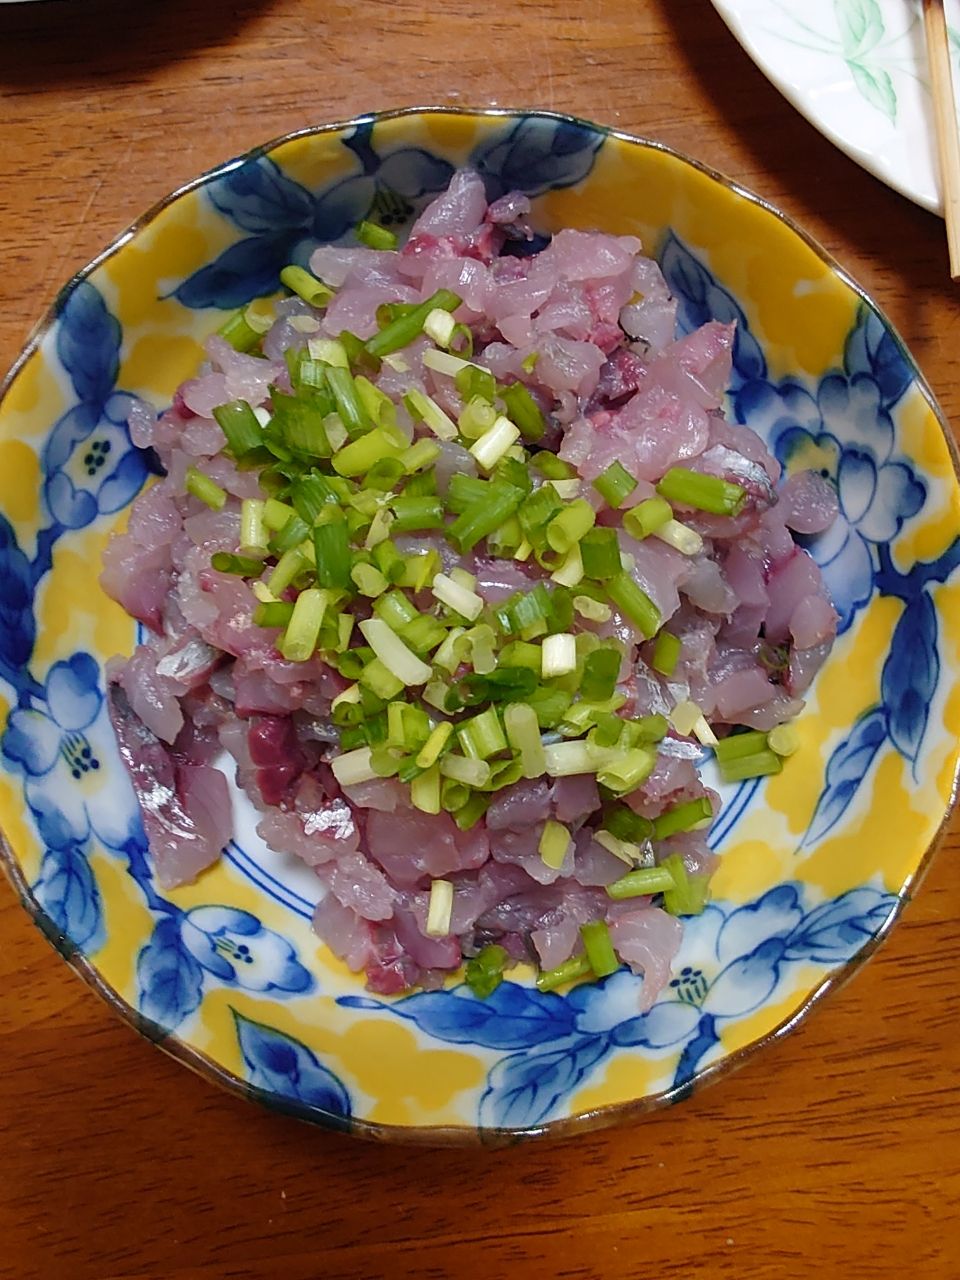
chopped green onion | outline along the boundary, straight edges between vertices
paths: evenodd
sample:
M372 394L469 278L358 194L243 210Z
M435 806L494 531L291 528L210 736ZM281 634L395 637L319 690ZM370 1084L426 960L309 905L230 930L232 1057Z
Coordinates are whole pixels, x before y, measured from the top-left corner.
M660 869L669 871L674 883L672 888L664 890L663 905L667 912L674 915L696 915L702 913L706 902L709 878L706 874L691 875L687 872L683 859L679 854L673 854L663 860Z
M592 528L580 539L579 546L584 575L595 580L604 581L620 573L622 568L618 538L615 530L610 528Z
M388 580L375 566L363 563L357 563L350 571L350 577L360 594L370 599L378 598L389 586Z
M778 774L782 768L782 761L780 756L770 750L763 750L750 755L742 756L720 763L721 778L726 782L734 782L756 777Z
M335 295L331 289L305 269L296 265L289 265L280 270L280 282L314 308L322 308Z
M685 701L678 704L670 714L670 720L677 732L682 736L694 736L702 745L716 747L717 739L700 708L695 702Z
M768 745L778 756L787 757L792 755L800 748L800 739L796 729L792 724L785 723L777 726L768 733Z
M761 731L754 730L745 732L733 733L717 742L713 749L718 762L722 765L731 760L755 754L766 750L769 744L768 735Z
M603 812L603 827L619 839L636 843L641 843L652 836L653 828L652 821L636 813L625 804L619 803L606 806Z
M416 388L411 388L405 393L403 400L406 408L415 421L423 421L430 430L439 438L445 441L454 441L457 436L457 426L436 401L425 393Z
M410 794L413 807L422 812L430 814L439 814L441 810L441 790L439 769L433 765L413 779L410 784Z
M300 546L310 534L310 526L295 511L280 531L274 535L270 544L273 551L278 555Z
M645 638L651 638L660 626L661 616L656 606L635 582L624 572L605 582L605 588L611 600L618 610L636 626Z
M254 577L260 574L264 568L262 559L223 552L216 552L211 557L211 565L214 570L222 573L246 577Z
M307 559L299 548L295 547L283 553L273 570L267 582L267 586L273 595L279 597L309 564Z
M286 627L293 613L294 607L293 603L277 601L259 603L255 608L252 617L255 625L266 628Z
M408 556L403 562L403 572L398 581L398 586L407 586L414 591L423 591L427 583L432 581L440 569L440 553L430 549L429 552L421 552L420 556Z
M580 544L576 543L570 549L559 568L552 572L550 576L552 581L566 587L574 587L579 585L583 578L585 573Z
M405 687L403 680L393 673L379 657L373 657L362 669L356 677L361 686L369 690L385 701L395 698ZM355 649L349 653L357 653ZM342 675L346 673L341 669Z
M543 686L528 698L528 704L534 712L541 728L547 730L555 728L572 703L572 696L567 692L558 688L550 688Z
M656 532L671 520L673 513L669 503L662 497L653 497L643 501L623 514L623 529L631 536L641 540Z
M537 684L537 674L525 667L503 667L484 674L471 674L464 677L457 689L465 705L472 706L485 701L494 702L508 702L514 699L522 700L534 692Z
M609 605L585 595L578 595L573 597L573 608L582 617L590 621L603 623L609 621L612 615Z
M263 430L253 409L245 400L238 400L213 408L213 416L224 433L228 449L238 460L263 445Z
M653 536L687 556L696 556L703 550L703 539L697 531L674 519L670 519L653 531Z
M426 496L422 497L413 497L399 496L391 499L391 505L395 514L395 519L391 529L394 534L400 534L408 532L438 529L443 527L443 507L439 498Z
M314 588L308 588L300 593L295 603L292 615L279 645L281 653L288 662L306 662L314 653L325 611L329 601L329 592Z
M579 926L588 962L594 974L599 978L612 974L621 966L613 947L608 925L603 921L596 921Z
M454 821L460 830L469 830L483 817L490 803L491 796L480 792L471 792L464 803L457 808L453 815Z
M579 495L581 486L580 480L576 478L569 479L553 479L548 482L554 489L557 494L565 501L571 501Z
M244 498L241 503L240 540L239 540L241 551L250 554L256 552L266 552L268 535L264 519L264 500Z
M648 896L673 890L675 886L673 876L666 866L639 868L628 873L616 881L606 886L606 891L609 897L615 900L623 900L641 896Z
M327 366L349 370L350 365L349 358L343 343L335 339L327 338L310 338L308 342L308 350L312 358L322 362Z
M585 740L550 744L544 747L544 752L546 765L545 771L549 776L556 777L571 776L579 774L596 772L598 760L605 758ZM616 753L605 753L611 756Z
M373 423L362 402L353 376L348 368L330 367L327 377L330 388L333 393L340 419L349 436L355 437L370 429ZM335 458L334 466L341 475L359 474L355 471L345 471L337 467ZM342 457L343 449L336 457Z
M332 464L338 475L349 477L358 476L367 472L383 458L399 458L403 451L396 443L392 435L379 426L367 432L343 447L334 456Z
M573 544L579 542L595 523L596 514L588 502L581 498L571 503L558 515L551 520L547 527L546 536L549 547L561 554L568 552Z
M453 337L456 324L451 313L440 308L436 308L429 313L424 322L423 332L442 348L448 348Z
M584 669L580 687L580 695L586 702L603 702L614 694L622 662L622 654L614 647L602 647L587 655L584 661Z
M517 513L520 525L527 537L540 545L545 538L547 526L554 517L564 509L564 503L551 483L546 483L531 492L524 500Z
M520 436L520 429L506 417L498 416L490 428L471 445L469 451L483 470L491 471Z
M559 633L546 636L541 647L542 663L541 672L544 680L565 675L575 670L577 665L576 638L571 634Z
M535 441L542 438L546 425L542 411L526 386L519 381L499 389L500 398L510 419L516 426L525 439Z
M491 770L489 765L483 760L476 758L454 754L446 754L441 757L439 764L441 775L453 781L472 788L485 786L489 782Z
M423 354L422 359L424 366L435 371L454 378L465 369L478 368L467 360L446 351L440 351L429 347Z
M519 753L524 778L534 778L542 776L546 771L546 759L540 735L540 727L536 713L531 706L514 702L505 708L503 717L506 734L510 746Z
M233 314L218 330L218 335L222 337L238 352L250 352L259 342L262 335L256 328L249 323L245 312L241 310Z
M331 762L331 768L338 783L343 787L373 780L379 776L372 767L371 758L372 753L370 747L362 747L339 756Z
M374 563L391 583L396 583L402 575L404 564L404 558L393 542L388 539L384 539L374 547L372 552Z
M357 240L362 244L372 249L379 250L392 250L396 249L398 242L397 236L389 230L373 222L363 220L358 225L355 232Z
M652 658L652 665L654 669L664 676L669 677L674 673L682 648L682 642L677 636L665 630L661 630L657 635Z
M431 590L435 598L469 621L474 621L482 611L484 603L482 598L473 591L454 580L448 575L439 573L434 577Z
M550 818L545 823L539 840L538 851L541 859L548 868L559 871L564 861L571 844L571 838L568 829L562 824Z
M416 757L416 763L420 768L427 769L436 763L449 741L453 733L453 724L448 721L443 721L435 726L427 740Z
M497 659L495 648L497 638L492 627L484 623L472 628L467 637L470 645L470 659L474 672L480 675L486 675L494 671L497 665Z
M399 590L392 590L377 600L374 606L375 615L397 632L418 617L418 611L411 601Z
M597 769L597 782L616 794L624 794L635 789L648 777L656 764L657 754L655 750L647 747L636 747L623 752L617 752L616 757Z
M274 498L268 498L264 504L263 518L267 528L276 532L282 529L290 518L295 514L294 508Z
M475 997L482 1000L488 998L503 980L503 971L511 961L507 950L498 944L489 944L482 949L478 955L467 961L464 974L465 983Z
M425 438L420 438L401 454L399 460L408 475L431 466L435 463L441 452L440 447L436 441Z
M732 516L738 515L747 499L746 490L740 485L726 481L721 478L680 467L673 467L668 470L657 485L658 493L673 503L719 515Z
M593 482L593 486L609 506L614 509L618 509L626 498L636 487L637 481L623 466L618 460L609 465Z
M478 398L492 404L495 398L497 389L494 375L487 369L478 365L468 363L466 367L458 371L455 375L455 386L465 403Z
M485 760L507 748L508 743L495 708L491 705L484 712L458 724L456 731L462 749L468 757L479 760Z
M442 621L428 614L420 614L399 629L399 633L405 644L421 657L437 648L447 636L447 629Z
M221 510L225 504L228 496L225 490L199 469L192 465L187 468L185 481L186 491L213 510Z
M315 526L312 531L313 546L315 552L317 581L320 586L344 589L350 586L351 558L348 530L342 519Z
M429 299L413 308L409 313L399 316L367 341L366 346L368 353L382 357L402 349L414 341L422 333L425 320L436 307L453 312L461 305L462 299L449 290L441 289Z
M360 621L359 628L377 657L392 674L406 686L420 685L431 679L432 669L424 663L410 650L390 627L378 617Z
M707 797L701 797L674 806L654 819L653 839L662 840L679 833L697 829L710 823L713 816L712 805Z
M553 969L540 973L536 981L537 989L542 992L548 992L568 983L584 977L590 976L593 972L590 962L585 955L571 957Z
M525 495L522 490L505 482L494 480L489 485L483 499L471 503L447 529L447 536L462 553L472 550L476 543L496 529L518 509Z

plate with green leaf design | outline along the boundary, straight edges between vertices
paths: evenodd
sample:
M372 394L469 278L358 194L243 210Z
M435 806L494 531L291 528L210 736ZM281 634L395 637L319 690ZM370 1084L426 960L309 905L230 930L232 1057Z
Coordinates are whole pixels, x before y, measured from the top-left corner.
M713 0L714 5L750 57L801 113L828 138L876 177L922 206L937 211L941 206L932 110L920 0L807 0L802 6L794 0ZM960 0L945 0L956 83L960 83Z

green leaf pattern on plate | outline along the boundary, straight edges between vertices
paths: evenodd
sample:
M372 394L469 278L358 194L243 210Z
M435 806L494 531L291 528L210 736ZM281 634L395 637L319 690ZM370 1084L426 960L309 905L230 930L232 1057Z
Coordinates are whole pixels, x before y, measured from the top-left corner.
M836 24L836 36L817 26L816 17L800 18L797 14L794 0L784 4L781 0L777 7L798 33L790 37L781 32L780 36L796 46L839 57L845 62L857 90L870 106L883 113L892 125L897 123L899 105L894 76L910 72L911 55L908 47L920 20L918 4L907 28L889 32L879 0L833 0L833 13ZM950 27L949 34L956 74L960 76L960 32Z
M868 56L875 50L885 34L884 22L877 0L835 0L834 8L839 27L843 55L859 92L873 106L884 112L891 122L896 123L898 102L896 91L890 73Z

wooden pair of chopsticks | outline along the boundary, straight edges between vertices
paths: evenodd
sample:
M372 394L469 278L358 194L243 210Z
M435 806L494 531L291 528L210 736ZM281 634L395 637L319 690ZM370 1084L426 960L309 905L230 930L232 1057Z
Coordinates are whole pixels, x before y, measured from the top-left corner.
M960 138L954 94L947 26L944 11L944 0L923 0L923 9L940 164L944 211L947 233L951 276L954 281L960 280Z

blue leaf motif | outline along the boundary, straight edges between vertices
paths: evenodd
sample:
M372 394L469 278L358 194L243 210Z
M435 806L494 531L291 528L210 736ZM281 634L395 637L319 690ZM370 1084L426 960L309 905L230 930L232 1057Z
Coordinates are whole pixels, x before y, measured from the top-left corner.
M26 664L32 652L35 634L35 622L33 610L33 592L30 563L18 545L15 532L7 519L0 514L0 580L4 584L0 596L0 673L8 671L13 678ZM10 683L19 683L15 678Z
M313 1052L300 1041L275 1029L247 1018L233 1010L238 1039L250 1083L271 1094L280 1095L336 1117L347 1119L351 1113L350 1098L342 1083L332 1072L321 1064Z
M898 900L895 895L872 888L861 888L848 892L813 909L786 941L785 959L832 965L846 962L883 928L896 908Z
M732 391L743 384L765 379L767 370L762 350L750 331L745 314L733 296L717 283L711 273L680 240L672 231L666 238L660 254L660 266L670 291L678 302L677 328L687 335L711 320L727 323L735 322L737 327L734 344Z
M489 1048L513 1050L532 1047L569 1035L573 1029L576 1011L566 1000L552 993L543 994L519 984L505 981L485 1000L478 1000L464 984L447 991L417 993L389 1005L367 997L341 997L337 1003L351 1008L387 1008L393 1013L411 1020L425 1033L446 1042L476 1044Z
M185 306L198 309L212 307L234 309L258 297L269 295L279 289L279 271L292 259L294 247L304 234L301 230L281 230L244 239L229 247L213 262L194 273L179 285L173 295Z
M545 1120L564 1097L577 1087L588 1071L607 1055L611 1046L609 1037L601 1035L582 1037L574 1036L547 1044L541 1053L514 1053L503 1059L491 1070L479 1109L480 1126L501 1127L523 1127L537 1124Z
M882 405L888 409L901 398L911 383L912 377L907 359L900 345L873 310L864 304L860 310L857 323L846 339L844 358L844 369L850 378L859 373L869 374L880 388Z
M864 714L849 735L834 749L827 766L825 784L802 844L809 844L821 839L833 828L849 807L887 736L887 715L885 707L879 706Z
M101 407L112 391L119 367L120 325L107 308L99 292L89 281L82 281L65 298L58 318L56 344L58 358L70 377L79 401Z
M923 593L908 602L895 628L888 657L884 665L881 686L882 698L887 709L889 736L899 752L912 763L916 764L929 716L929 708L939 680L940 666L937 644L937 620L935 606L927 593Z
M139 1009L144 1016L167 1030L173 1030L200 1005L202 984L202 969L184 947L180 936L179 923L176 917L166 916L158 922L149 943L140 950L137 963L137 974L139 989Z
M302 229L308 227L312 214L313 202L309 192L284 174L274 162L265 156L246 161L211 184L208 190L209 198L217 210L243 230L257 234L285 229Z
M547 191L575 185L588 175L592 168L598 151L605 141L605 134L579 122L529 117L520 121L504 136L483 144L473 153L471 164L483 177L488 198L492 200L512 190L519 190L531 197Z
M762 942L750 953L740 957L726 966L712 983L702 1006L705 1011L716 1017L740 1017L764 1005L775 990L780 978L780 963L784 957L784 941L775 937Z
M102 925L101 899L95 878L82 849L74 843L61 848L48 848L42 860L39 877L33 887L34 895L61 934L89 953L96 949Z

